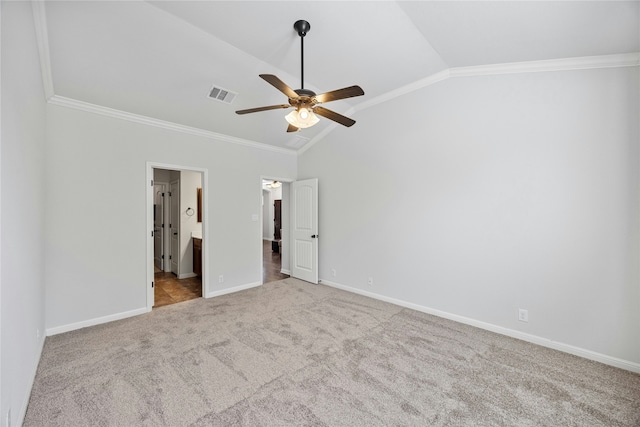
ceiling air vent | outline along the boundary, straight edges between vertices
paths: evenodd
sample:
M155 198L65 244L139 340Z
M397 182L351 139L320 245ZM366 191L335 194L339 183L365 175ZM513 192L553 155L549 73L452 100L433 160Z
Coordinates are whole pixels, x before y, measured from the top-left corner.
M214 86L209 93L209 97L216 100L229 104L231 104L235 98L237 94L217 86Z

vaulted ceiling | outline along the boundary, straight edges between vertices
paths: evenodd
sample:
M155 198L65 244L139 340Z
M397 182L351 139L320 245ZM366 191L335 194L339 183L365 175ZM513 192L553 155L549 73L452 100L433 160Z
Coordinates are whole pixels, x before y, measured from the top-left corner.
M292 25L298 18L310 21L311 29L305 40L305 87L320 93L356 84L364 88L365 96L334 102L325 106L358 120L357 108L396 89L447 69L481 65L640 52L640 3L604 1L507 1L485 2L352 1L46 1L41 23L48 46L53 92L58 96L274 147L296 149L312 138L331 132L351 131L324 118L314 127L287 134L284 109L239 116L235 110L288 102L285 96L257 76L265 73L274 74L296 90L300 84L300 40ZM214 85L238 94L230 105L207 97Z

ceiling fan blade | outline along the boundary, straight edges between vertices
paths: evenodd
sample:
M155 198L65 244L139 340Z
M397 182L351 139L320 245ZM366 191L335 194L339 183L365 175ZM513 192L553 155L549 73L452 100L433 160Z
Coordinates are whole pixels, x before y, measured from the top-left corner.
M281 80L277 76L269 74L260 74L259 76L280 91L286 95L287 97L295 99L298 98L298 94Z
M296 127L290 124L289 123L287 130L287 132L296 132L300 129Z
M263 111L278 109L290 108L292 106L288 104L281 104L279 105L274 105L262 107L253 108L249 109L241 110L236 111L236 114L242 115L243 114L253 113Z
M321 94L315 96L316 102L323 103L353 97L360 96L364 95L364 91L359 86L356 85L348 87L328 92Z
M313 107L313 112L318 115L322 116L326 118L334 121L347 127L350 127L357 122L349 118L333 111L319 106Z

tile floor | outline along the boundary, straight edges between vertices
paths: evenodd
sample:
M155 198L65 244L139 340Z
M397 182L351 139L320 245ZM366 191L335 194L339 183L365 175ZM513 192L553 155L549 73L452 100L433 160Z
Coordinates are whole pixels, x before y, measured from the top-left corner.
M168 272L163 272L156 268L155 271L154 291L155 295L155 308L189 300L202 297L202 281L201 277L196 277L184 279L178 279L175 274ZM283 279L290 277L280 272L281 268L281 254L272 252L271 241L263 240L263 283L266 283Z
M154 275L154 289L155 301L154 308L198 298L202 296L202 284L201 277L196 277L184 279L178 279L175 274L168 272L156 272Z

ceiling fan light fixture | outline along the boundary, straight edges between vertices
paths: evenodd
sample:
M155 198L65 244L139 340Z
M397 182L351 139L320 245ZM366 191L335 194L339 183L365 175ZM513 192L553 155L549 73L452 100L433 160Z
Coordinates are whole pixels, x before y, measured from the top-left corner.
M289 124L298 128L307 128L312 126L318 123L319 119L313 112L313 111L305 107L301 107L286 114L285 118Z
M296 109L284 117L288 123L287 132L296 132L301 129L311 127L320 121L319 116L326 118L344 126L349 127L355 124L354 120L319 105L328 102L364 95L363 89L356 85L323 93L318 95L313 91L304 88L304 38L310 29L310 24L303 20L299 20L294 23L294 28L300 37L301 57L301 88L294 90L276 76L269 74L258 74L261 78L287 96L289 104L283 104L239 110L235 114L245 114L292 107Z

